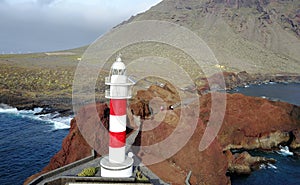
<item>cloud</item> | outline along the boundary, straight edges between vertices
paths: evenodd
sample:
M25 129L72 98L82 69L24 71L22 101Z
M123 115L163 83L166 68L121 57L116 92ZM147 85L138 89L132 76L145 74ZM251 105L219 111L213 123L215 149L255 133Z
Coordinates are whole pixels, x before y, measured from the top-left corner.
M104 33L116 25L127 19L132 15L144 10L158 0L146 0L148 4L139 0L123 1L125 0L91 0L87 1L77 0L9 0L11 1L0 0L0 23L1 27L0 38L0 51L11 52L8 50L26 52L26 51L53 50L65 49L77 47L91 43Z
M46 5L51 5L51 4L56 2L58 0L37 0L37 2L38 4L43 6Z

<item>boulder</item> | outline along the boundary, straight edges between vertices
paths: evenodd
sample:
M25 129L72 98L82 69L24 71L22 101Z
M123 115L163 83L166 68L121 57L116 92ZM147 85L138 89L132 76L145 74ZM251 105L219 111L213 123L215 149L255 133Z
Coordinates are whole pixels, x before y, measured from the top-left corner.
M277 161L274 159L270 159L263 157L253 157L247 152L238 153L233 155L230 151L226 151L227 158L228 162L228 171L230 174L245 175L250 175L252 171L257 169L263 164L268 165L269 163L273 164Z

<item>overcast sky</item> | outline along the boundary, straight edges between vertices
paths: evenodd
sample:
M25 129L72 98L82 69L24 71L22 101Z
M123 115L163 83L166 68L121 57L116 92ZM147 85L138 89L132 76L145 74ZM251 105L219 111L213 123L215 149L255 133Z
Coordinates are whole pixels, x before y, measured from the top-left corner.
M73 48L85 45L90 43L97 39L100 35L106 32L114 26L131 17L148 9L152 6L160 2L162 0L0 0L0 53L21 53L59 50Z

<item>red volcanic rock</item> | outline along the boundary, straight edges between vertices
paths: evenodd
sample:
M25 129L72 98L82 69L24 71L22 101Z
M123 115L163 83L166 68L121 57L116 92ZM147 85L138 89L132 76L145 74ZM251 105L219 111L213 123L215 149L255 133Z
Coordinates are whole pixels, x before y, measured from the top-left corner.
M180 101L180 98L178 93L174 87L171 84L167 83L162 87L154 85L151 85L148 90L139 90L136 95L134 100L131 102L130 106L131 112L135 115L139 115L142 119L147 118L151 115L151 111L149 108L149 104L151 105L152 103L152 111L157 112L157 105L158 107L163 106L165 110L166 109L171 105ZM155 104L156 106L153 105Z
M131 104L130 107L131 110L134 115L138 115L143 119L150 116L151 114L150 110L149 109L149 101L145 101L146 100L142 101L137 101Z
M276 162L276 160L263 157L252 157L248 152L244 152L240 154L239 153L232 155L233 154L229 151L226 151L227 158L228 162L228 172L234 174L240 174L247 175L251 174L252 171L258 169L261 164L265 164L274 163Z
M108 116L104 114L107 108L108 110L108 106L105 104L97 104L96 106L90 105L85 107L81 110L79 112L75 119L72 119L71 123L71 127L69 133L63 141L62 145L62 149L51 159L49 164L42 170L45 171L49 171L60 167L78 160L91 155L91 153L92 147L87 143L86 138L83 137L82 133L83 131L81 127L83 127L82 125L78 125L78 120L84 119L81 117L87 118L91 109L95 107L98 113L98 115L101 120L104 124L108 125ZM90 120L92 119L85 119L85 125L93 124L96 123ZM97 127L92 125L91 127L95 128Z
M30 177L24 182L25 185L40 175L50 171L66 165L86 157L90 156L91 154L92 147L88 144L86 140L81 133L82 129L79 129L78 120L85 119L87 127L84 127L80 124L84 129L92 127L93 124L96 124L92 118L96 115L89 115L89 112L91 112L91 109L96 108L98 115L101 120L103 124L108 125L108 119L107 112L108 106L105 104L98 104L96 105L90 105L83 108L74 119L71 120L71 126L68 135L64 139L62 143L62 147L60 151L52 157L49 163L41 172Z
M42 170L45 171L50 171L52 170L63 166L78 160L91 155L91 149L92 149L85 140L81 134L76 123L76 119L72 119L71 124L70 132L69 133L63 141L62 145L62 149L53 157L51 158L50 163Z
M270 149L276 147L280 144L288 144L290 137L290 132L300 127L300 120L298 116L300 109L299 107L282 102L273 102L260 98L250 97L239 94L227 94L227 106L224 120L220 131L218 135L218 139L225 150L235 148L253 149L257 148L266 149ZM210 95L206 95L201 99L209 99ZM204 108L210 110L210 103Z
M249 173L259 164L270 161L267 159L252 157L247 153L237 154L233 155L229 149L271 149L280 145L286 144L294 147L299 147L300 112L300 108L296 106L281 102L273 102L261 98L249 97L239 94L226 94L227 98L225 116L217 136L207 149L200 151L199 146L200 142L208 124L211 108L211 94L206 94L200 98L200 110L196 108L191 104L180 109L180 107L174 110L156 110L160 107L159 103L164 103L171 104L178 102L178 97L171 87L166 88L153 86L149 91L140 91L130 107L132 114L143 117L149 117L151 114L151 119L144 120L141 127L141 131L136 138L134 145L139 146L132 150L142 161L145 165L148 161L153 161L148 166L151 170L166 182L174 184L183 184L188 172L192 170L192 175L190 180L191 184L197 184L201 183L212 184L230 184L230 179L226 174L228 171L232 173ZM108 117L105 113L108 107L103 104L99 104L95 107L100 117L94 115L95 105L91 105L83 108L72 122L70 133L63 142L62 150L53 158L48 166L44 169L42 173L69 163L89 155L91 148L84 140L95 143L99 146L104 142L106 137L104 133L96 131L100 125L99 118L106 128L108 121ZM94 133L83 138L79 130L84 133ZM79 125L80 129L76 126L76 122L80 123ZM153 148L146 148L149 146L156 146ZM192 119L196 117L196 121Z
M142 128L150 124L156 125L157 117L161 118L161 114L165 114L165 118L160 122L158 126L151 130L141 132L137 138L135 145L144 146L156 146L151 149L141 147L139 151L135 151L136 155L141 159L144 164L151 160L163 161L148 166L151 170L166 182L174 184L184 184L185 179L190 170L192 173L192 177L190 181L193 184L197 184L200 182L204 182L208 184L229 184L230 182L229 177L226 176L227 166L227 160L226 155L223 154L223 149L218 141L216 140L204 151L199 151L199 144L205 129L205 127L201 119L197 121L195 131L190 124L192 121L193 114L198 112L191 109L187 108L185 110L188 116L184 118L183 125L179 121L180 114L184 114L178 110L173 111L169 110L158 113L153 119L144 121ZM171 137L170 135L175 133L175 129L180 127L179 131L172 140L166 143L161 143ZM180 143L186 136L190 137L185 145L185 142L182 146ZM172 148L178 148L178 151L173 153ZM175 154L175 155L168 157L168 152ZM170 122L172 117L176 118Z
M202 182L209 184L230 184L230 178L226 176L226 172L248 174L257 167L260 163L274 162L274 160L265 158L253 157L246 153L232 155L229 149L270 149L282 144L299 143L299 136L300 120L299 118L300 108L296 106L281 102L272 102L265 99L245 96L241 94L227 94L227 105L223 122L217 137L207 149L203 151L199 151L199 145L209 120L211 109L211 93L200 97L200 116L195 130L190 130L191 137L186 144L174 155L170 157L166 154L177 144L183 136L178 136L179 140L175 140L166 146L161 145L161 142L168 139L179 125L180 115L186 111L192 114L198 112L189 106L182 108L184 109L166 110L154 114L151 120L145 120L142 128L151 125L156 125L154 129L141 132L138 137L135 144L141 146L146 146L157 145L158 147L152 150L140 148L136 153L144 163L154 158L158 161L165 158L167 160L150 165L149 168L160 177L167 182L174 184L183 184L188 172L192 170L192 176L191 181L193 185ZM192 120L187 116L181 129L189 129ZM142 97L138 97L140 101L143 101ZM148 93L147 99L151 99ZM133 112L143 112L143 110L137 111Z
M291 133L294 135L292 135L294 138L295 139L291 142L290 147L294 149L299 148L300 148L300 129L298 129L300 128L296 129Z

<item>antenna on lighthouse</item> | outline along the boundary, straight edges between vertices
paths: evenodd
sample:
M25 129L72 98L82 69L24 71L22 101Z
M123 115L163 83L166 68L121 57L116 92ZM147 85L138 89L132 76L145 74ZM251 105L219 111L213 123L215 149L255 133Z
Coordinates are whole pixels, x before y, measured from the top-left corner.
M119 53L117 58L120 58L121 60L122 54L123 53Z

